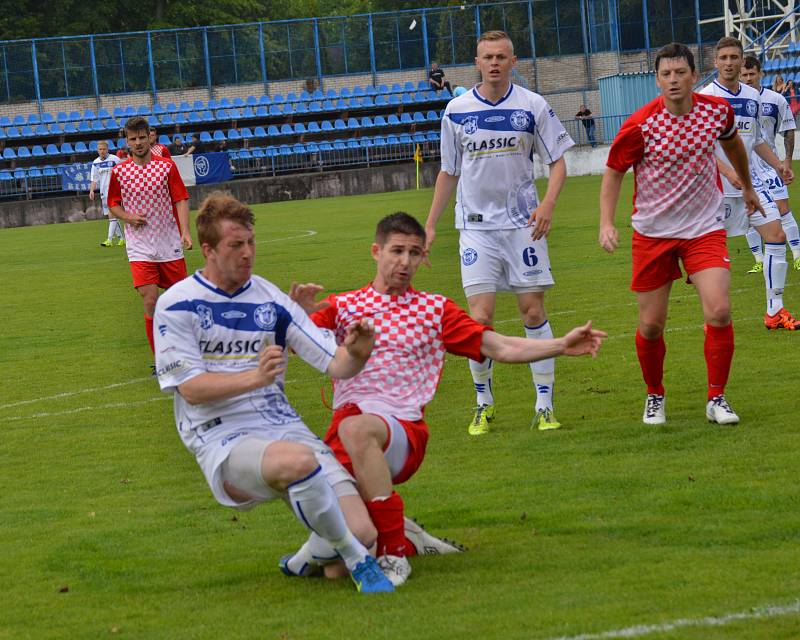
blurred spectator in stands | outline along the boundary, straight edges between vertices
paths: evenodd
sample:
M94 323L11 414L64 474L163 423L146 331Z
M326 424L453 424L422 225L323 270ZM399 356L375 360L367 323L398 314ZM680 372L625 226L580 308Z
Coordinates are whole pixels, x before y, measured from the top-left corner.
M216 142L214 146L214 151L219 152L228 152L229 148L228 147L227 141L223 139Z
M176 136L172 145L169 146L170 153L175 156L185 155L188 151L188 147L183 141L182 136Z
M187 150L186 154L201 153L205 152L205 146L201 141L198 133L192 134L192 139Z
M123 141L119 142L116 154L117 157L122 160L127 159L129 155L126 143Z
M774 79L772 90L782 95L785 87L785 82L782 76L779 73Z
M581 120L586 132L588 140L593 148L597 146L595 135L595 120L591 111L587 108L585 104L582 104L575 117L579 120Z
M149 132L149 141L152 154L158 156L171 159L171 155L166 146L157 142L157 132L155 128L151 126Z
M450 83L445 78L445 73L435 61L431 66L431 69L429 73L429 83L432 89L438 92L445 88L452 94L452 89Z
M786 98L790 106L791 111L795 116L800 110L800 98L792 80L789 80L785 85L782 95Z

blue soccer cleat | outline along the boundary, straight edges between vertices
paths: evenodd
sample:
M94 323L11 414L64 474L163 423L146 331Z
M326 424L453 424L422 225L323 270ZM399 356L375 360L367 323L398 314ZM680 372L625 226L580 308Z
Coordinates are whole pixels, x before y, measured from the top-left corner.
M351 576L359 593L374 593L393 592L395 589L393 585L389 580L382 572L375 559L371 556L367 556L363 561L357 564L355 568L351 571Z

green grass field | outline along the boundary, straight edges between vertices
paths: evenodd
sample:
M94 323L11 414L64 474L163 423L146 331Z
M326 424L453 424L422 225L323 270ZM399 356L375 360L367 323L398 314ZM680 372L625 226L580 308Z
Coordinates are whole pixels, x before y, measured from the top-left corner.
M546 296L552 324L559 334L589 318L611 334L598 359L561 359L557 366L556 408L563 430L544 433L529 431L533 396L528 366L497 366L495 381L498 415L491 435L471 439L465 432L474 398L466 362L448 357L439 393L426 412L432 435L421 472L402 488L408 511L433 531L468 545L466 555L413 559L414 575L394 596L360 597L348 581L288 579L277 571L277 559L300 545L306 534L283 505L273 503L244 514L218 507L175 431L170 402L151 377L140 302L131 285L123 248L99 249L107 227L102 221L0 230L0 278L5 304L0 359L6 378L0 399L3 436L0 451L0 638L22 638L343 638L528 638L787 639L800 637L800 445L798 383L800 335L763 329L764 285L761 275L746 275L751 259L742 238L733 242L733 299L737 348L727 396L743 421L736 429L706 423L702 319L697 297L682 281L674 285L667 337L667 426L647 427L640 422L645 392L634 349L636 307L628 286L630 268L628 215L620 213L623 247L610 257L596 245L598 177L570 178L557 208L550 244L557 286ZM404 209L424 220L432 192L420 191L256 206L258 252L255 271L286 289L292 281L316 281L335 291L363 286L374 272L369 249L375 222L386 213ZM455 231L445 215L432 256L433 267L418 272L416 287L446 293L462 305ZM319 398L328 381L293 357L287 374L290 398L313 430L322 434L330 415ZM522 335L514 299L504 295L497 306L496 329ZM800 273L790 270L785 297L788 309L800 314ZM197 249L188 255L190 271L201 265Z

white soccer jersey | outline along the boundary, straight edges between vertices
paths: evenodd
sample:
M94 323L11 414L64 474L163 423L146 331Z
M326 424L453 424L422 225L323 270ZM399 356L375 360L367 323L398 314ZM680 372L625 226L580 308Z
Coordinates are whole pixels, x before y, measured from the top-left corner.
M477 87L448 102L441 126L441 168L448 174L461 177L457 188L455 212L455 228L485 230L519 228L527 225L530 213L538 206L538 196L534 183L534 150L546 165L557 161L574 143L555 113L541 96L513 83L504 97L494 104L484 99Z
M98 157L92 161L90 181L96 183L101 195L104 206L107 200L108 188L111 172L115 165L122 161L121 159L114 155L109 154L105 160Z
M248 428L268 431L267 439L285 439L289 430L306 432L299 416L286 397L284 375L280 375L273 384L220 401L195 405L189 404L177 391L178 386L203 373L235 373L256 368L263 346L275 344L293 349L302 359L321 372L326 372L337 347L333 334L314 325L302 309L274 285L256 275L236 293L229 294L217 288L198 272L170 288L158 299L154 319L157 375L162 391L174 393L174 411L179 434L187 448L202 459L202 450L210 443L233 438Z
M762 135L773 151L777 154L776 143L776 135L796 128L795 118L785 97L774 91L762 87L760 92L761 96L761 111L760 120ZM761 169L769 178L775 171L762 159L756 155L756 159Z
M745 146L747 155L750 160L751 176L754 188L758 189L763 186L761 171L753 159L756 155L753 150L756 145L764 141L761 129L759 117L761 110L761 97L758 91L747 85L740 83L738 91L732 93L715 81L702 89L700 93L725 98L734 110L738 133ZM732 186L726 178L722 175L723 192L725 197L741 197L741 191ZM728 165L730 162L718 142L716 149L716 156Z

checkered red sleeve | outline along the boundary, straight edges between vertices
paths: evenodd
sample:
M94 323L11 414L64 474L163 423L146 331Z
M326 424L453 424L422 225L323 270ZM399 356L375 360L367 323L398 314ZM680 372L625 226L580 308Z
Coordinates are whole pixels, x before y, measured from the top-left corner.
M312 322L319 327L334 330L336 329L336 320L337 314L336 299L336 295L330 295L323 301L329 303L329 306L310 315Z
M442 317L442 334L445 348L448 352L481 362L485 359L481 352L482 337L484 332L493 328L481 324L472 319L468 314L452 301L447 298Z
M107 207L122 206L121 190L116 171L112 169L110 173L110 177L108 189L107 202Z
M170 160L171 164L168 175L168 182L171 200L172 200L173 204L185 200L189 200L189 195L176 165Z
M606 166L621 173L625 173L630 167L641 161L644 156L645 145L639 118L635 114L625 122L615 138L609 152Z

